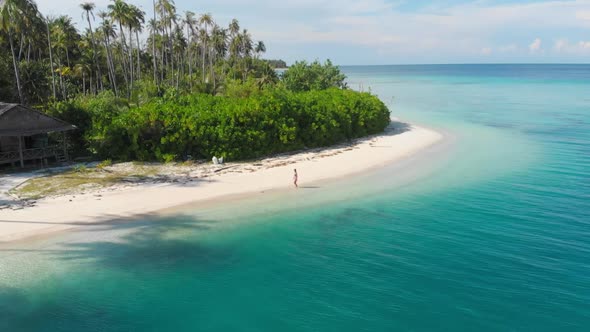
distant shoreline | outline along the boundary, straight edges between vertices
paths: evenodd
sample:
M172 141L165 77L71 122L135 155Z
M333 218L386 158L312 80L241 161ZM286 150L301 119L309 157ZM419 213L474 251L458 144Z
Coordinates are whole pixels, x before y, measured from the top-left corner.
M394 122L384 133L357 140L350 144L287 155L268 158L256 162L228 164L223 171L207 177L195 176L185 183L143 184L131 187L117 187L104 190L39 199L34 206L28 206L18 210L2 210L0 220L0 242L14 241L47 234L85 225L97 224L149 214L153 214L184 205L216 201L238 196L248 196L254 193L277 190L294 190L292 182L293 168L298 169L300 185L305 185L329 179L336 179L365 172L371 169L382 167L410 156L441 141L444 137L441 133L425 128L399 122Z

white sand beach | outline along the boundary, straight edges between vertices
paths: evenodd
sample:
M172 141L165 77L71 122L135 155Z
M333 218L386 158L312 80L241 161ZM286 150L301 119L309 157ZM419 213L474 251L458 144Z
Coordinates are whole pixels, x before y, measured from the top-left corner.
M299 185L306 185L323 180L340 178L383 166L414 154L434 144L443 138L442 134L426 128L395 122L382 134L362 139L335 147L306 151L296 154L284 155L246 163L228 163L222 166L205 165L202 172L198 169L187 172L181 181L129 184L94 190L86 190L82 193L70 194L43 198L17 209L0 209L0 242L18 240L33 236L62 230L90 223L94 223L152 213L186 204L222 199L226 197L251 193L259 193L269 190L296 190L292 183L293 169L297 168L299 175ZM0 177L0 190L5 190L3 197L6 200L6 192L11 185L6 177ZM22 181L23 176L19 174L18 179Z

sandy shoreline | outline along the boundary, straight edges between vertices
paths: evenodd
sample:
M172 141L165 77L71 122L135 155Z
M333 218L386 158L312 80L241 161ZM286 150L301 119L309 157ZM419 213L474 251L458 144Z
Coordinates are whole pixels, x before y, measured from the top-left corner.
M286 189L292 187L292 178L293 168L298 169L300 186L323 180L340 178L383 166L414 154L434 144L443 139L443 135L433 130L397 122L382 134L359 140L351 144L320 150L270 158L254 163L228 164L225 170L206 177L195 176L189 182L154 184L141 184L136 186L115 188L105 191L45 198L37 201L35 205L15 210L8 209L0 210L0 242L6 242L58 231L87 224L97 223L152 213L188 204L221 199L227 197L269 190Z

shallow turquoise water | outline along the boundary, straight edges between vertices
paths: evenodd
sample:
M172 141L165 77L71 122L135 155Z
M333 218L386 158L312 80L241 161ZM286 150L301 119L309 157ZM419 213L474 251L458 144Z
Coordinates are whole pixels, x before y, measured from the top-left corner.
M85 228L47 239L0 246L0 331L384 331L399 330L422 331L587 331L590 327L590 99L590 66L487 66L428 66L346 67L351 87L373 91L390 105L395 116L446 132L452 137L442 146L435 147L409 161L341 182L320 183L301 191L263 195L247 201L229 203L206 209L191 209L167 218Z

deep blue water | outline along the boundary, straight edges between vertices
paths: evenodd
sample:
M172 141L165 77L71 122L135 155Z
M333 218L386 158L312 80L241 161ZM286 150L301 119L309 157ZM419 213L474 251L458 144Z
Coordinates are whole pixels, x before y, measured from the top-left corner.
M396 78L409 76L416 77L440 77L446 79L455 79L472 77L477 79L488 78L496 78L523 80L547 81L550 83L557 81L587 83L590 76L590 65L570 64L487 64L483 65L473 64L452 64L450 65L403 65L381 66L351 66L343 67L343 70L353 75L357 75L365 77L381 77Z
M590 65L435 65L431 66L390 66L344 67L351 88L373 91L390 106L394 116L447 133L447 141L400 165L394 165L346 181L317 184L317 188L254 198L205 209L194 208L166 218L88 228L33 242L0 246L0 331L406 331L588 331L590 325Z

